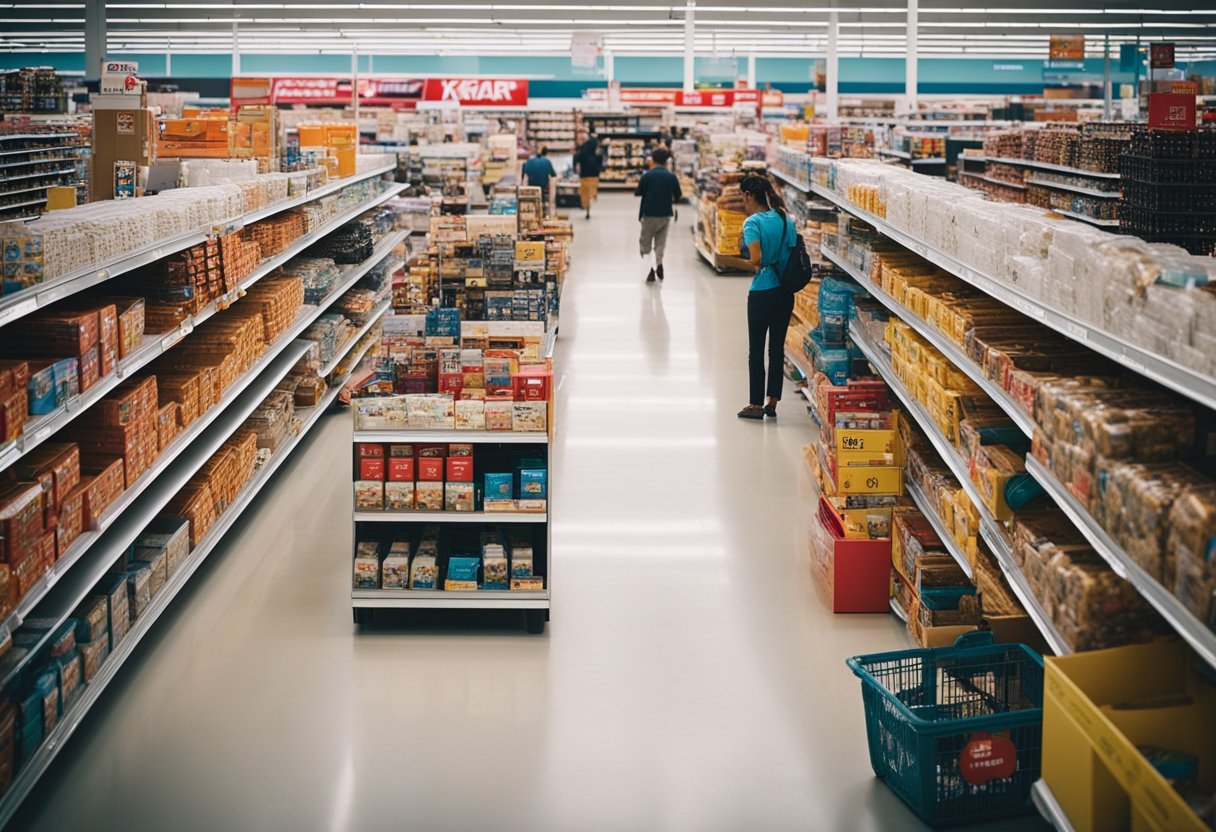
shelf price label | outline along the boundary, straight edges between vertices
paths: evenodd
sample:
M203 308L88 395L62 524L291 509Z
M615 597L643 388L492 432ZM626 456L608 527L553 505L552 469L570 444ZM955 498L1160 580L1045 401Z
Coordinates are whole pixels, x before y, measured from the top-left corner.
M870 429L837 429L836 434L836 447L838 452L846 453L853 452L861 452L879 454L892 454L899 439L896 430Z

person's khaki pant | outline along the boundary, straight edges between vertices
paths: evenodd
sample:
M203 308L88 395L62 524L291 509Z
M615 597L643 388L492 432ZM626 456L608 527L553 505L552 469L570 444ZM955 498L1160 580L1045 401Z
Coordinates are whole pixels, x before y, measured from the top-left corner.
M662 265L666 242L672 217L641 217L640 253L643 257L647 256L653 247L656 265Z
M589 210L592 201L598 197L599 177L581 177L579 181L579 187L581 207L585 210Z

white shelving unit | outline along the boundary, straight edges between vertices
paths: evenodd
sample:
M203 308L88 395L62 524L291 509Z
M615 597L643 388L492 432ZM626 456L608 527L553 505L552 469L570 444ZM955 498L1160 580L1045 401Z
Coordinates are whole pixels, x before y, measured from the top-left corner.
M544 545L543 570L545 589L541 591L505 591L499 590L449 591L442 589L444 575L437 576L435 590L379 589L352 588L351 597L355 624L368 623L375 609L437 609L526 610L528 632L541 633L548 619L552 595L553 561L551 525L553 488L551 455L548 451L551 435L547 432L404 430L354 431L353 443L468 443L480 446L507 445L545 446L548 472L546 512L358 511L354 513L352 552L360 536L359 524L481 524L487 526L502 524L519 524L544 525Z
M28 662L43 654L56 628L67 620L154 518L251 415L313 345L298 337L399 244L406 232L394 232L380 241L367 261L346 267L328 295L319 304L302 306L293 322L242 375L230 384L219 401L193 421L159 455L154 464L105 511L95 528L86 530L0 624L0 634L13 631L30 617L52 622L56 625L23 655L12 651L0 665L0 686L11 686ZM315 408L301 411L302 429L258 469L237 499L173 575L93 680L28 762L17 772L13 786L0 800L0 828L6 823L155 621L277 469L341 392L344 380L338 378ZM197 314L171 332L148 337L138 350L124 358L111 376L55 413L40 418L20 441L9 446L1 458L6 467L45 440L127 378L190 335L196 325L225 309L240 294L236 292ZM358 214L383 202L402 189L394 184L317 230L328 233ZM292 252L299 253L308 243L297 243ZM271 271L259 268L258 279ZM309 235L309 243L325 235ZM252 277L241 286L253 285Z
M981 535L988 545L1018 598L1054 653L1058 655L1069 654L1071 650L1052 624L1016 563L1009 545L996 520L988 510L970 476L967 462L942 433L928 412L910 393L896 375L887 357L859 331L850 329L850 335L855 345L860 349L872 366L904 404L910 417L917 422L939 455L957 479L979 512L981 519Z
M1128 343L1120 337L1054 309L1044 303L960 262L951 256L891 226L882 219L853 205L844 197L822 186L814 185L812 190L841 208L873 225L880 233L1010 307L1136 372L1212 409L1216 409L1216 378L1194 371L1142 347Z
M1025 180L1027 184L1075 193L1088 196L1111 199L1121 199L1123 194L1119 191L1106 191L1053 181L1035 177L1030 177Z
M49 304L121 274L129 272L204 241L214 232L216 226L207 226L161 241L153 245L51 279L23 291L0 298L0 325L6 324ZM220 224L223 228L234 229L328 195L355 183L395 171L395 165L384 165L327 184L304 195L275 204ZM365 210L373 205L365 204L359 210ZM400 192L402 185L393 195Z
M6 825L67 742L157 621L185 586L198 568L215 549L277 471L333 402L342 387L338 386L331 389L319 404L306 413L300 433L290 438L270 459L254 472L252 478L215 524L172 574L141 617L135 622L72 707L61 716L58 723L24 767L18 772L9 791L0 800L0 827ZM224 436L215 445L216 449L273 388L275 383L295 364L292 360L268 388L248 391L261 394L248 396L252 404L240 419L224 419L228 432L216 431ZM76 602L66 607L63 619L84 599L112 561L105 561L91 583L76 582L65 598L78 597ZM110 550L115 560L125 547L117 547ZM140 512L149 521L159 512ZM208 459L209 455L199 457L195 470ZM133 526L135 535L142 531L143 525ZM180 478L183 485L189 475Z
M809 182L799 180L777 169L770 169L770 173L778 179L787 184L799 190L805 194L811 194L811 186Z
M119 362L116 372L102 379L90 389L70 400L51 413L40 416L26 423L22 436L0 447L0 470L5 469L48 439L131 376L180 342L198 326L229 306L254 284L275 270L263 264L241 283L239 289L212 302L171 331L147 336L142 345ZM378 196L344 212L307 237L295 242L284 252L272 259L276 268L302 252L309 246L361 213L386 201L406 186L394 185ZM343 286L355 282L380 261L374 257L349 269L340 282ZM398 232L383 240L376 250L380 260L406 236L406 232ZM338 298L331 294L328 299L330 303Z
M908 481L904 483L906 490L920 511L926 518L942 543L951 556L965 573L969 579L974 579L973 567L967 557L950 534L939 516L937 507L932 504L916 483Z
M1023 159L1017 159L1005 157L989 157L989 161L1008 165L1026 167L1042 170L1101 179L1120 179L1120 173L1097 172L1066 166L1052 164Z
M381 303L371 314L367 322L358 330L340 347L335 355L321 370L319 375L323 377L330 375L349 354L355 346L383 317L391 307L391 300Z

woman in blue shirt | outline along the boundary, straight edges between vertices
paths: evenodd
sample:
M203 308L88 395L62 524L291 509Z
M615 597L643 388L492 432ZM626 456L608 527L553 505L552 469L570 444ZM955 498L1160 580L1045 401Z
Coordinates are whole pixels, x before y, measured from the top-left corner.
M739 418L752 419L776 418L776 404L781 399L784 377L784 345L795 297L781 286L778 275L784 270L796 241L797 229L785 211L783 202L767 176L752 175L744 178L740 184L748 217L743 226L743 248L741 256L758 269L749 289L747 309L749 348L749 405L738 413ZM768 340L767 392L765 386L765 336ZM767 401L761 404L766 393Z

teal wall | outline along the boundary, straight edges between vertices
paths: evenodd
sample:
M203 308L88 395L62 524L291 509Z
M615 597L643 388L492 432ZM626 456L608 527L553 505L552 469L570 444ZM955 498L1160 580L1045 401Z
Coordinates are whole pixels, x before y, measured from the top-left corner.
M532 83L534 97L578 96L585 87L604 85L600 73L575 70L566 56L360 56L360 70L400 74L469 74L545 76ZM1026 94L1041 91L1045 79L1043 60L922 58L919 62L919 90L924 93ZM903 92L904 83L904 59L863 57L840 59L840 92L850 94ZM351 59L343 55L290 54L242 54L242 70L248 73L285 74L296 72L348 73ZM679 86L684 66L679 56L620 56L615 59L615 77L625 86ZM803 92L811 85L814 59L784 58L756 58L757 85L771 84L788 92ZM171 65L173 78L228 78L231 70L231 57L226 54L173 54ZM37 65L78 72L84 70L82 53L0 53L0 69ZM746 75L746 58L720 59L697 58L697 80L727 82ZM165 75L164 55L134 54L111 57L140 61L142 75L153 77ZM1079 75L1092 82L1102 78L1102 60L1090 59ZM1116 59L1112 76L1116 85L1133 81L1132 72L1119 72ZM1196 65L1205 74L1216 74L1216 61Z

